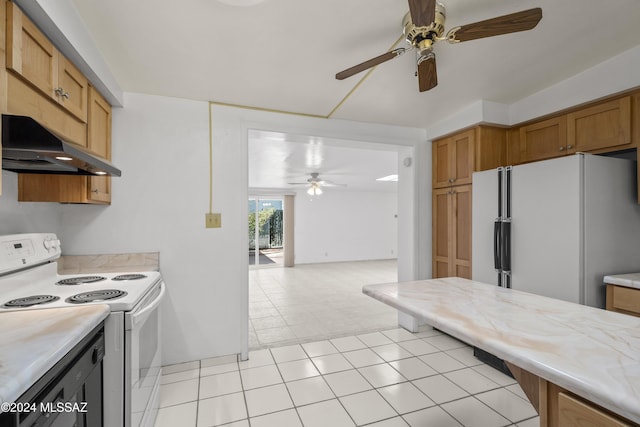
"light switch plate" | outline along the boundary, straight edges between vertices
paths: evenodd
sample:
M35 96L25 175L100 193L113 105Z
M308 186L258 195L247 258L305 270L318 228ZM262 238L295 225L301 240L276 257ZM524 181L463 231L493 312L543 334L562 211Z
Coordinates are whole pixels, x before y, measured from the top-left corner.
M219 213L206 213L205 216L205 227L208 228L221 228L221 214Z

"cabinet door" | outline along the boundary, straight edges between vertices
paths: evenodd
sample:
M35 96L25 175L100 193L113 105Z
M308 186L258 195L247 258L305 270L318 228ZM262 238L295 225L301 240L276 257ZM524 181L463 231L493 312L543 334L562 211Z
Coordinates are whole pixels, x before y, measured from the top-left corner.
M520 128L519 147L520 145L520 162L528 162L558 157L566 154L567 138L567 121L566 116L561 116L529 125Z
M433 188L441 188L450 186L453 173L452 170L451 164L453 160L452 158L455 154L452 149L451 138L447 138L439 141L434 141L432 145L432 184Z
M432 195L432 256L433 260L432 277L437 278L450 276L450 270L452 247L453 243L451 237L453 233L453 227L454 223L452 205L451 188L443 188L441 189L434 189Z
M436 278L457 276L455 277L471 278L471 193L471 185L453 187L433 190L433 206L432 239L433 267L432 276Z
M58 62L59 65L57 86L54 90L58 102L67 110L81 121L86 123L87 117L88 82L85 76L69 61L60 55Z
M508 130L505 128L482 125L476 128L474 152L475 157L473 167L473 171L481 171L493 169L506 165Z
M57 62L58 58L57 52L53 45L21 11L13 2L7 2L7 68L15 72L23 79L49 97L54 97L54 90L57 79L58 66Z
M465 185L452 188L452 202L453 218L454 222L453 227L453 246L452 250L453 254L451 275L453 276L471 279L471 261L472 243L471 239L472 233L471 227L472 221L472 185Z
M441 188L453 185L469 184L471 181L474 163L474 151L475 129L471 129L441 140L434 141L432 147L432 184L433 188Z
M598 427L631 427L631 425L620 419L591 404L564 392L559 392L557 401L558 407L558 426L563 427L579 427L583 426Z
M465 132L452 136L453 155L452 168L452 184L457 185L470 184L472 179L472 175L474 168L474 155L475 133L475 129L472 129Z
M640 317L640 289L623 287L610 284L607 284L606 291L606 309L609 310Z
M520 140L520 128L513 128L508 131L507 136L506 161L506 165L510 165L514 166L522 163L521 159Z
M108 160L111 160L111 133L112 109L108 102L92 87L89 87L88 106L88 124L87 128L88 136L88 147L91 151Z
M89 87L88 108L88 121L87 132L88 148L100 156L108 160L111 160L111 133L112 111L111 107L108 103L93 87ZM111 198L110 188L111 184L111 177L92 176L88 178L89 182L87 198L92 201L106 203L110 202Z
M608 149L619 146L619 149L630 148L631 144L631 96L621 98L606 102L568 114L567 119L567 145L568 152L582 151L582 152Z

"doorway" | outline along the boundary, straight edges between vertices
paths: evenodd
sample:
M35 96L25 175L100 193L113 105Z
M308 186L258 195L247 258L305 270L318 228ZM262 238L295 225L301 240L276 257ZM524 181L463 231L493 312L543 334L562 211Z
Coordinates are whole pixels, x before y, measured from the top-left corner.
M248 203L248 235L249 239L248 258L248 262L250 266L277 266L282 267L284 264L284 204L282 199L276 198L271 198L265 199L254 197L250 197Z

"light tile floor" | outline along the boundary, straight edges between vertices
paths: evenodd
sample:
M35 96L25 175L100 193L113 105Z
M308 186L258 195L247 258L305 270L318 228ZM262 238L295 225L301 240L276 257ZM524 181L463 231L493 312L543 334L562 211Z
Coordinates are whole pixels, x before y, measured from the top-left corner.
M160 409L155 426L208 427L217 426L242 427L334 427L364 425L382 427L413 426L508 426L531 427L539 425L539 418L514 380L477 360L467 345L428 327L415 335L397 327L397 311L362 294L362 285L397 281L397 265L395 260L299 265L293 268L249 269L250 352L248 361L237 362L235 355L168 366L163 369Z
M367 296L362 294L362 286L368 284L393 282L397 281L397 260L382 260L298 265L292 268L253 268L249 270L249 317L250 321L249 342L250 349L264 348L308 341L314 341L365 332L392 328L397 325L397 311Z
M235 355L164 367L161 390L161 406L155 427L208 427L222 425L232 427L316 427L369 426L384 427L415 426L444 427L448 426L489 427L508 426L531 427L539 425L539 418L515 380L480 362L472 354L472 347L428 327L423 327L420 333L412 334L398 328L311 342L252 350L247 361L238 362Z

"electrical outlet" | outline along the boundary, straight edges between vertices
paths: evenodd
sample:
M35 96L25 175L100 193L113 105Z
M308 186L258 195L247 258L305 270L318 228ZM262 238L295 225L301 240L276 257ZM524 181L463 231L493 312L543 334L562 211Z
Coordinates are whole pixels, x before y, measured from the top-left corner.
M221 228L221 214L219 213L206 213L205 216L205 227L208 228Z

